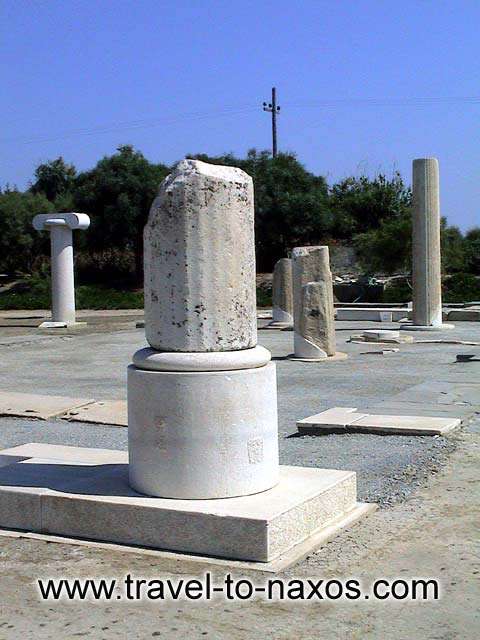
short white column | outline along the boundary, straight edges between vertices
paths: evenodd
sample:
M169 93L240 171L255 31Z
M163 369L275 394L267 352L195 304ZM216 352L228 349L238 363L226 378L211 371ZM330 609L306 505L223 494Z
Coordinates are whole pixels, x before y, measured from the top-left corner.
M76 324L75 307L74 267L73 258L73 229L87 229L90 223L89 217L82 213L53 213L51 214L40 214L34 217L33 226L38 231L49 231L51 243L51 268L52 320L41 324L39 328L62 328Z
M75 298L73 252L72 239L72 230L62 221L52 220L45 225L50 229L51 245L51 269L52 291L52 321L62 323L70 324L75 322Z

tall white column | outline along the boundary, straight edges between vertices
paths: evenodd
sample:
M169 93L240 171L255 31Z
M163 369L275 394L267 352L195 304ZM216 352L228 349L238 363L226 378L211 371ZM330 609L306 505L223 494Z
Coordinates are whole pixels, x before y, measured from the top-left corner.
M52 214L38 214L33 221L34 228L39 231L44 230L50 231L51 252L52 320L42 323L41 328L54 328L70 326L76 324L73 249L73 242L72 229L87 229L91 221L86 214L76 213L56 213Z
M254 235L253 185L250 177L239 169L214 165L192 160L180 162L160 186L159 193L152 206L144 234L145 307L145 331L150 347L137 352L128 371L129 473L131 487L142 493L158 497L191 499L222 498L258 493L274 486L278 480L278 437L275 366L268 351L257 345Z
M413 197L412 218L412 259L413 293L412 324L402 325L402 329L417 330L438 330L452 327L442 323L441 265L440 220L439 167L437 158L422 158L413 160L412 193Z

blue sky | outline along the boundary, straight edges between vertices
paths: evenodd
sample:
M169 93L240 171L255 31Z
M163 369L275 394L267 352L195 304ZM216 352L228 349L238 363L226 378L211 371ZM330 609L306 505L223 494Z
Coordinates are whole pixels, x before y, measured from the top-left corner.
M294 151L309 170L326 176L330 182L351 174L400 171L409 183L412 158L434 156L440 160L442 211L450 223L465 229L480 224L480 73L480 2L476 0L278 0L234 1L197 0L31 0L1 0L0 9L1 89L0 182L26 187L38 162L62 155L80 170L92 167L101 156L113 153L119 144L131 143L151 160L170 163L192 152L244 154L250 147L270 148L270 120L260 105L269 98L271 86L276 85L282 110L279 120L279 150Z

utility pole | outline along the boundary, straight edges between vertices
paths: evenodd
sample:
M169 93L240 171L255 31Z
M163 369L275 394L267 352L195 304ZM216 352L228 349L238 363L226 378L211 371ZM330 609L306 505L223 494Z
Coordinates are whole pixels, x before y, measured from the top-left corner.
M272 157L275 158L277 154L277 128L276 119L277 115L280 111L280 106L277 106L276 99L276 89L274 86L272 89L272 98L271 103L263 102L263 110L272 114Z

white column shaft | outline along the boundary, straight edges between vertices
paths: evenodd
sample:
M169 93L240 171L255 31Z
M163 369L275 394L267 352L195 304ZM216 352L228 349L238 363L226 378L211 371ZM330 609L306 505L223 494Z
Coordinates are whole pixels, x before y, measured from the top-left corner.
M413 310L412 319L414 325L435 326L440 326L442 322L441 277L440 220L439 185L439 172L438 161L434 158L427 158L413 160L413 216L412 220L413 228L412 232L413 250Z
M51 233L51 268L52 290L52 321L56 322L75 323L75 300L72 239L72 229L65 225L52 225L50 229Z

